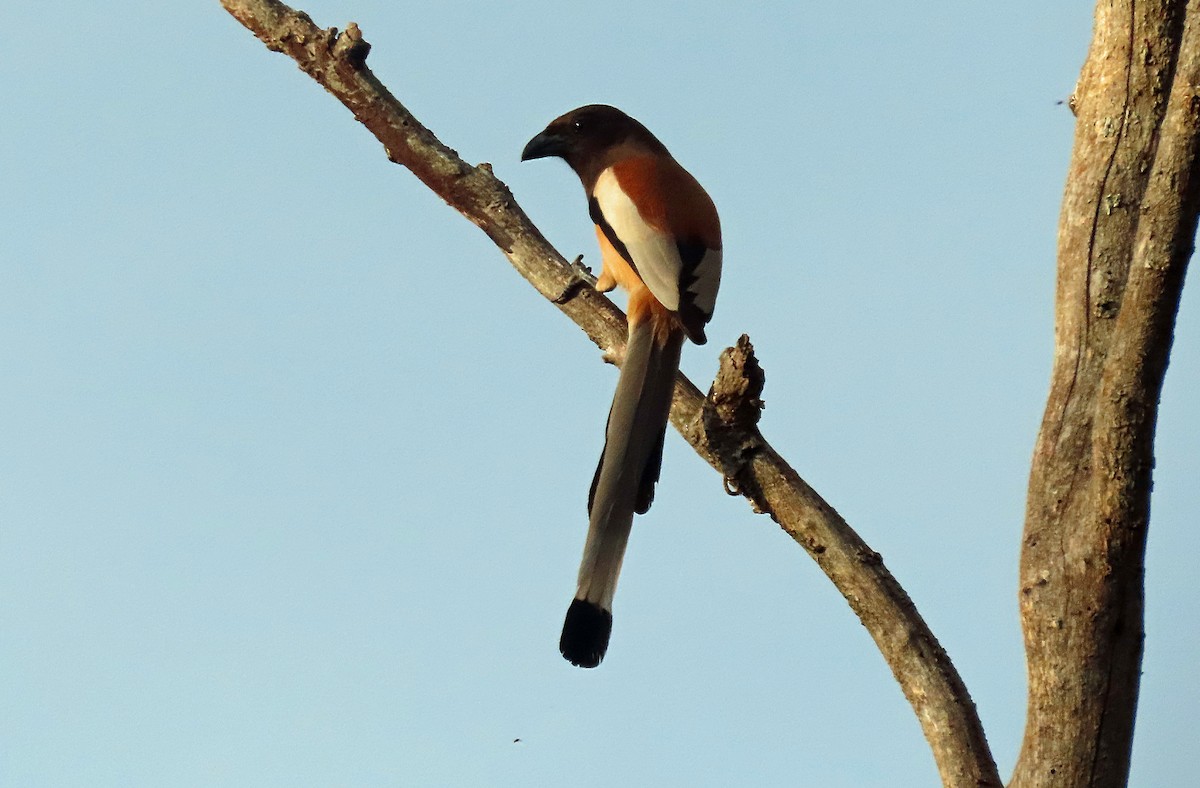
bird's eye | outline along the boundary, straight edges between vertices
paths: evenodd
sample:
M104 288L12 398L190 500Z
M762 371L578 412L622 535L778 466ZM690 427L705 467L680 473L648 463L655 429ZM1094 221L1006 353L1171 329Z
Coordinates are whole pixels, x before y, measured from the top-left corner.
M573 129L577 131L584 129L584 121L581 119L575 119L572 124Z

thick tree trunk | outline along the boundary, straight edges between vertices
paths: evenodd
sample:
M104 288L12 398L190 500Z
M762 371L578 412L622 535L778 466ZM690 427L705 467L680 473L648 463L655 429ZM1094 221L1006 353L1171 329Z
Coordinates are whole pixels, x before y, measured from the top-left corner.
M1196 227L1197 67L1200 44L1196 8L1186 2L1117 3L1099 0L1092 45L1071 104L1078 117L1074 149L1060 218L1055 353L1050 393L1032 461L1021 563L1020 599L1029 681L1027 728L1012 786L1121 786L1127 782L1143 641L1143 563L1149 514L1154 426L1185 269Z

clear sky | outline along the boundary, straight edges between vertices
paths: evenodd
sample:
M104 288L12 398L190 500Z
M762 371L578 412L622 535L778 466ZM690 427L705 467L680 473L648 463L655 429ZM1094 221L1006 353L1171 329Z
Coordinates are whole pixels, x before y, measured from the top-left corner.
M380 145L319 87L210 1L8 4L0 14L0 684L0 784L7 786L256 786L805 785L856 788L936 785L936 770L915 718L865 631L816 566L771 522L722 492L719 478L672 433L654 509L637 522L617 600L610 658L595 672L571 668L555 648L586 529L585 503L616 373L576 328L525 285L485 236L384 156ZM1090 3L920 4L425 2L322 0L303 6L321 26L361 24L375 72L423 122L472 162L488 161L563 254L597 257L581 189L560 161L518 162L521 146L555 115L585 102L612 102L645 122L710 190L724 219L726 273L708 346L685 348L684 369L706 388L721 349L748 331L768 372L763 432L887 561L956 662L976 699L1003 775L1010 774L1022 732L1025 684L1015 582L1026 476L1050 369L1056 219L1074 123L1065 106L1090 40ZM1132 778L1136 787L1183 785L1193 777L1198 710L1200 499L1200 302L1186 291L1162 409L1148 570L1147 646Z

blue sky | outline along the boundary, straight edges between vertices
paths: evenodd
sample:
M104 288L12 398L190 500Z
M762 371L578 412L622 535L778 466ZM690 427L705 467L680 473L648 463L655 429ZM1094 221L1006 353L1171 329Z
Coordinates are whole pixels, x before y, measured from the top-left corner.
M517 277L486 237L383 156L380 144L286 58L268 51L213 2L54 5L0 10L0 174L0 665L0 784L17 786L130 785L808 785L860 787L936 785L936 771L915 719L865 631L816 567L773 523L723 494L717 477L672 434L653 511L637 522L622 580L609 659L596 672L572 669L555 649L586 529L585 502L616 374L577 330ZM1028 462L1050 371L1055 225L1074 121L1065 106L1090 39L1090 5L924 3L922 7L699 3L397 3L323 0L302 6L324 27L357 20L373 47L369 64L410 110L471 162L488 161L564 255L598 256L577 180L560 162L518 163L521 146L559 112L596 100L617 104L649 125L711 192L724 220L726 272L708 346L685 348L683 368L705 388L721 348L748 331L767 371L765 435L879 552L910 593L970 685L1004 776L1015 761L1024 715L1024 667L1016 605L1016 569ZM1183 785L1200 706L1194 663L1200 640L1194 569L1200 435L1200 304L1186 291L1162 408L1148 572L1147 647L1133 769L1134 786Z

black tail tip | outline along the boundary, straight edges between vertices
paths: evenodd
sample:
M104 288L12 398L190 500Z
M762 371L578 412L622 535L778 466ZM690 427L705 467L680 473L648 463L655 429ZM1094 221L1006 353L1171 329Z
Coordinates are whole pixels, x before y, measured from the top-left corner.
M612 613L593 603L579 599L574 599L567 612L560 641L560 651L563 657L577 667L596 668L604 658L610 638L612 626Z

